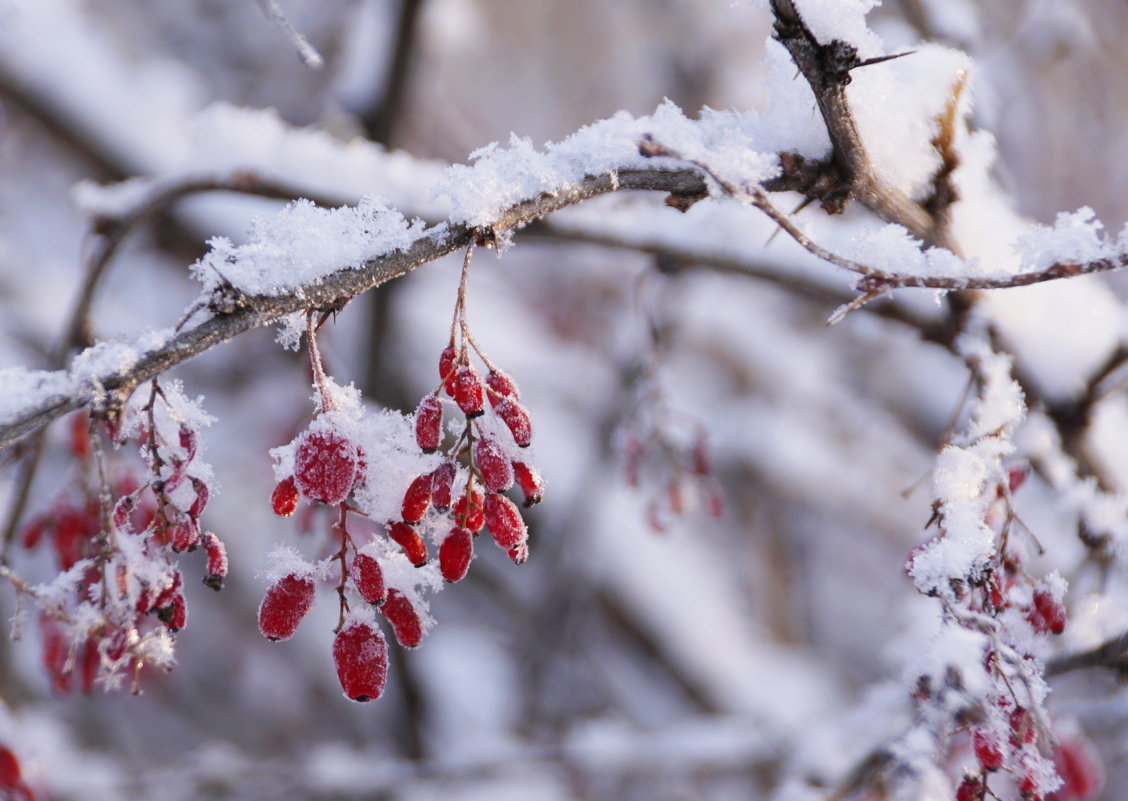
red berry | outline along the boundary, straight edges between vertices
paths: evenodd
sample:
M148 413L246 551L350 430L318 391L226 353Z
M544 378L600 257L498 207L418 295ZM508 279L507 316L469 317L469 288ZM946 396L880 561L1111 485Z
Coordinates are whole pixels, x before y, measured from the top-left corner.
M295 454L295 480L298 488L305 496L333 505L341 503L348 495L357 479L359 458L356 446L335 430L305 431L301 436Z
M366 603L373 604L379 604L384 602L386 595L386 590L382 570L378 561L374 558L362 552L357 554L352 563L350 570L351 577L354 585Z
M956 792L956 801L982 801L984 792L984 786L982 777L975 775L966 775L958 786Z
M489 492L502 492L512 486L514 479L514 472L510 461L496 441L486 438L478 442L475 451L476 463L484 485Z
M4 746L0 746L0 788L7 789L14 788L17 784L21 782L22 774L21 768L18 760L14 753L8 748Z
M518 402L513 400L505 400L497 405L495 411L510 430L517 445L522 448L530 446L532 435L532 429L531 418L526 408Z
M439 446L442 434L442 420L443 414L441 401L435 395L428 395L420 403L415 414L415 433L418 446L426 453L434 452Z
M185 462L190 462L195 456L197 452L197 436L195 431L186 424L181 423L178 436L180 447L186 451Z
M387 644L382 632L369 622L353 619L340 630L334 640L333 655L339 681L346 696L352 700L362 702L378 699L385 688L388 665Z
M513 462L514 477L525 496L524 506L530 507L538 503L543 499L544 487L544 481L539 471L535 468L523 462Z
M185 520L181 520L172 525L167 533L168 544L178 553L195 549L199 543L200 535L198 524L191 518Z
M529 556L529 550L527 541L523 541L513 548L508 550L507 554L513 563L517 565L525 564Z
M282 517L291 517L297 509L299 498L299 493L293 476L284 479L276 485L271 497L271 505L275 514Z
M207 485L198 479L192 478L190 479L196 494L195 498L188 511L189 517L198 518L207 504L209 497L209 491Z
M401 645L407 648L414 648L420 644L423 634L422 620L407 596L397 589L388 590L387 600L379 609L392 626L397 640Z
M419 567L427 562L427 554L425 542L417 531L405 522L394 523L388 530L388 536L401 546L409 560L414 566Z
M983 729L975 729L972 734L972 742L974 754L982 769L988 773L997 770L1002 766L1004 758L1002 748L998 737L994 732Z
M461 527L454 527L443 541L439 551L439 564L442 575L449 582L456 582L462 579L466 574L473 555L473 536L468 529Z
M461 411L468 417L475 417L482 414L484 410L484 388L480 377L472 365L464 364L456 368L453 384L453 396Z
M445 511L450 508L453 482L456 476L456 467L454 462L447 460L440 464L432 474L431 504L438 511Z
M433 479L432 474L428 473L419 476L413 480L405 493L402 505L402 517L404 521L414 524L421 520L430 504L431 496L431 490Z
M42 659L44 667L51 680L53 690L58 693L66 693L70 691L71 685L71 674L66 669L70 647L70 642L65 629L59 622L45 615L41 615L40 624L42 639Z
M1033 594L1033 606L1027 614L1027 618L1036 631L1043 633L1061 634L1065 628L1066 620L1066 613L1064 607L1050 591L1045 589L1036 589Z
M519 400L519 392L516 384L508 374L502 371L493 370L486 376L486 385L491 390L489 394L491 405L496 407L499 403L508 398L515 400Z
M453 508L453 518L456 525L463 527L476 534L484 526L483 503L481 494L472 489L468 503L465 495L459 497Z
M1032 715L1026 708L1019 706L1010 712L1008 720L1011 731L1010 740L1011 744L1019 747L1025 744L1033 744L1037 738L1037 732Z
M201 539L207 558L207 574L203 580L206 585L216 590L221 589L223 580L226 576L228 571L228 561L225 544L213 532L206 532Z
M1056 771L1064 784L1050 796L1055 801L1090 801L1099 794L1104 784L1104 772L1099 758L1094 749L1083 736L1078 735L1062 739L1053 754Z
M90 454L89 417L85 412L80 412L72 416L70 423L69 438L70 449L75 456L83 459Z
M178 590L171 596L166 604L157 606L156 613L157 617L172 631L179 631L186 626L187 611L185 599L182 592Z
M515 548L526 539L527 533L525 525L515 504L508 497L494 493L486 495L484 506L484 520L498 546L508 550Z
M1018 783L1018 788L1020 796L1027 801L1040 801L1041 797L1039 792L1040 786L1038 780L1030 773L1024 773Z
M301 621L310 610L314 601L314 581L310 578L290 573L269 588L260 606L258 617L259 628L264 637L273 641L287 640L292 637Z
M444 349L440 355L439 364L439 375L444 383L444 388L448 395L454 396L454 382L455 368L457 357L457 353L451 345Z

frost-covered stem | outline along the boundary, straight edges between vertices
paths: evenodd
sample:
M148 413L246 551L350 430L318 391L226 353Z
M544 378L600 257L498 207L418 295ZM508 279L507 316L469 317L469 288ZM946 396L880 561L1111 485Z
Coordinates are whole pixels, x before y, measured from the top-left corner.
M473 240L468 245L464 255L456 301L456 314L460 337L459 362L464 364L467 359L467 350L470 344L470 333L466 307L469 275L469 271L475 244Z
M320 54L304 35L297 31L275 0L257 0L263 11L279 28L286 37L304 65L311 69L318 69L322 67L324 62Z
M306 313L307 323L307 343L312 375L317 390L322 412L327 412L337 408L331 392L323 366L319 349L317 343L317 327L313 322L314 312L310 310Z

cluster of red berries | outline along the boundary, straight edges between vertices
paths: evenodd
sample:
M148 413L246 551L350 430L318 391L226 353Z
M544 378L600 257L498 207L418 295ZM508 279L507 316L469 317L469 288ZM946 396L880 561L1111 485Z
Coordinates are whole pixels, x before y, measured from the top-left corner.
M725 501L724 493L714 476L706 437L703 431L698 431L689 445L682 444L674 434L663 430L655 422L648 427L644 419L633 421L619 436L624 462L624 478L629 486L638 488L643 482L643 472L648 463L655 465L663 475L658 481L662 489L647 502L646 519L653 531L661 532L668 529L672 520L701 509L713 517L719 517L724 513Z
M1104 783L1103 769L1092 745L1081 735L1072 735L1060 740L1053 748L1053 763L1060 782L1048 795L1045 790L1046 772L1037 767L1032 756L1037 738L1029 710L1017 706L1009 714L1009 744L1019 750L1012 760L1017 769L1011 770L1014 787L1021 801L1092 801L1102 790ZM989 774L1007 769L999 736L982 729L972 731L972 748L980 770L965 774L956 789L955 801L983 801L1000 797L989 786Z
M301 498L340 508L334 529L341 539L339 551L330 559L339 563L337 590L341 610L333 650L338 677L347 697L359 701L373 700L383 693L388 665L386 641L376 622L375 611L385 618L400 645L411 649L419 645L429 625L425 606L412 581L397 568L405 562L418 568L435 564L441 577L451 583L465 578L474 555L474 538L484 529L518 565L528 558L528 533L517 504L504 493L517 486L527 507L542 500L545 485L538 470L523 455L532 438L531 418L511 377L490 365L484 380L471 363L467 351L457 352L452 344L440 354L438 387L422 399L413 417L415 441L423 455L442 454L437 467L413 477L404 490L396 519L384 521L384 536L366 544L358 544L348 529L348 515L361 512L350 502L354 492L367 481L367 458L344 414L336 409L327 379L319 378L323 412L292 443L292 467L273 490L271 504L275 513L286 518L297 511ZM314 603L318 570L296 561L276 573L259 609L259 629L267 639L278 641L292 637ZM444 449L444 405L456 406L465 422L452 443ZM441 532L434 540L438 554L429 553L426 533ZM311 348L315 377L320 374L315 349ZM349 603L359 596L364 606Z
M136 437L150 476L141 484L124 472L116 481L105 477L94 463L91 421L85 413L74 416L69 433L69 446L84 476L81 500L57 499L51 508L29 520L20 532L23 546L35 549L42 541L50 542L61 571L82 570L70 607L56 603L40 603L44 666L57 693L71 690L73 673L78 673L83 691L90 691L98 675L110 676L129 666L136 677L146 659L145 624L151 615L165 632L175 632L187 624L187 608L176 554L201 548L206 555L205 584L218 590L227 572L226 547L214 533L201 530L200 517L208 501L207 469L198 460L197 430L179 418L173 404L154 382L147 406L132 411L128 425L118 424L109 431L118 443ZM115 499L104 507L102 498Z

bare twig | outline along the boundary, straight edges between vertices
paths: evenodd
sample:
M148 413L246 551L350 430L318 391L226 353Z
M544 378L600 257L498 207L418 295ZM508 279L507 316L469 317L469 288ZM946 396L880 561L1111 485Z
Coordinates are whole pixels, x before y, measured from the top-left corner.
M304 35L297 31L275 0L257 0L263 11L279 28L286 37L304 65L311 69L318 69L322 67L324 62L320 54Z
M1076 670L1095 667L1102 667L1115 671L1120 678L1128 678L1128 631L1085 651L1059 655L1047 661L1045 671L1046 677L1052 677Z

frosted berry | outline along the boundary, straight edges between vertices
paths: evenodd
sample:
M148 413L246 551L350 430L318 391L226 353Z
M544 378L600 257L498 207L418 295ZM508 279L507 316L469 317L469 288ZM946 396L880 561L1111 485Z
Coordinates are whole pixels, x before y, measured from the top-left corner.
M992 772L1002 767L1004 758L1002 748L998 737L994 732L983 729L975 729L972 734L972 744L974 754L982 769L987 772Z
M169 629L174 632L182 629L186 626L187 612L186 602L181 591L177 590L172 595L166 604L157 606L156 615L165 625Z
M417 531L405 522L394 523L388 530L388 536L401 546L409 560L414 566L419 567L427 562L427 554L425 542Z
M440 464L432 474L431 503L436 510L441 512L450 509L453 483L456 476L456 467L454 462L447 460Z
M189 551L195 549L199 543L200 535L198 524L192 519L176 521L167 532L168 542L174 551L179 552Z
M532 436L532 429L531 418L526 408L515 400L505 400L498 404L495 411L510 430L517 445L522 448L530 446Z
M966 775L957 788L955 797L956 801L982 801L984 793L984 784L982 778L976 775Z
M508 374L502 371L493 370L486 376L486 384L490 391L489 394L491 405L496 407L499 403L508 398L515 400L519 400L519 392L516 384Z
M1033 606L1026 617L1036 631L1043 633L1061 634L1065 628L1066 620L1066 613L1064 607L1050 591L1045 589L1036 589L1033 594Z
M527 541L523 541L513 548L508 550L507 554L511 560L516 565L524 564L527 560L529 556L529 549Z
M1018 782L1018 788L1020 796L1025 801L1041 801L1040 785L1037 779L1030 773L1024 773Z
M333 505L341 503L348 495L357 479L359 458L356 446L338 432L331 430L321 431L306 431L301 436L295 452L295 481L298 489L307 497Z
M201 539L207 558L207 574L203 580L204 584L216 590L222 589L222 580L226 577L228 570L228 560L225 545L213 532L206 532Z
M525 525L515 504L508 497L498 494L488 494L484 502L484 520L498 546L508 550L515 548L526 539L527 533Z
M197 436L195 431L187 425L182 423L179 429L178 436L180 447L186 451L185 462L191 461L195 456L197 452Z
M487 438L479 441L476 446L475 453L476 463L484 485L489 492L503 492L513 485L514 473L511 462L496 441Z
M420 476L413 480L405 493L402 505L402 517L404 521L414 524L419 522L423 517L430 503L431 498L432 474L428 473Z
M514 479L525 495L524 506L530 507L543 500L544 488L544 481L539 471L535 468L523 462L513 462Z
M354 619L346 624L334 638L333 655L339 681L346 697L358 702L365 702L379 698L385 688L388 666L387 644L382 632L370 623Z
M203 482L195 478L190 478L191 482L196 495L188 511L190 517L197 518L201 515L209 499L209 491L207 485Z
M415 414L415 433L418 446L426 453L434 452L439 446L442 433L442 404L438 397L429 394L420 403Z
M289 517L293 515L297 508L300 496L293 476L284 479L276 485L271 497L271 505L275 514L282 517Z
M414 648L420 644L423 634L422 620L409 599L400 590L392 588L388 591L387 600L379 609L392 626L397 640L401 645L407 648Z
M292 637L301 621L313 606L315 586L311 578L288 574L269 588L260 606L258 617L259 628L264 637L273 641L287 640Z
M455 391L454 388L454 379L457 353L451 345L444 349L440 355L439 364L439 375L444 383L444 388L448 395L453 396Z
M471 491L470 500L464 495L459 497L453 508L453 517L456 525L463 527L475 534L480 531L484 524L483 501L481 494L476 491Z
M1009 713L1008 721L1011 732L1010 739L1012 745L1019 747L1026 744L1033 744L1037 738L1037 732L1033 717L1027 708L1019 706Z
M473 555L473 536L468 529L461 527L454 527L443 541L439 550L439 562L440 570L445 580L453 583L461 580L466 574Z
M378 561L364 552L357 554L352 563L350 570L353 583L365 602L371 604L379 604L384 602L386 595L386 590L382 570Z
M484 387L480 377L472 365L463 364L456 369L453 384L453 396L461 411L468 417L475 417L481 415L484 410Z

